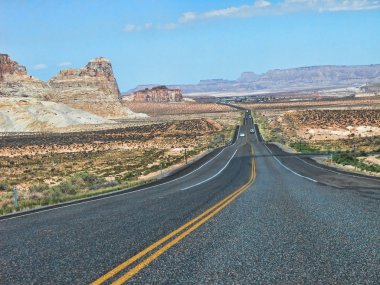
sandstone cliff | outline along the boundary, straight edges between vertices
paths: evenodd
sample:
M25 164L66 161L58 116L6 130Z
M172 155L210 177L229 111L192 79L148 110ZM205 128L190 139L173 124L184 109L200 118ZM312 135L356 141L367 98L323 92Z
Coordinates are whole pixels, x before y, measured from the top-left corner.
M157 103L166 102L179 102L183 100L182 94L180 89L169 89L165 86L158 86L151 89L146 88L146 89L134 92L131 94L125 97L124 100L128 101L139 102L153 102Z
M130 110L122 106L120 100L121 98L117 83L114 77L111 64L109 60L101 57L90 61L83 69L74 69L62 70L59 74L48 81L51 91L49 99L56 102L60 102L75 108L87 111L101 116L110 117L127 116L131 113Z
M28 97L41 98L46 95L49 89L48 85L44 82L34 78L28 74L26 68L20 65L16 62L12 60L7 54L0 54L0 97Z
M107 59L100 57L90 61L84 68L63 70L56 76L51 79L46 83L29 76L25 67L10 59L9 55L0 54L0 97L29 97L62 103L74 108L86 111L104 117L137 117L144 116L144 114L136 114L121 103L121 95L112 69L111 62Z
M93 101L114 102L120 100L120 93L115 79L113 73L111 64L109 60L101 57L91 60L83 69L72 69L62 70L59 74L48 81L48 83L55 93L53 99L67 101L75 101L79 99L84 101L88 100ZM80 98L77 96L83 96Z

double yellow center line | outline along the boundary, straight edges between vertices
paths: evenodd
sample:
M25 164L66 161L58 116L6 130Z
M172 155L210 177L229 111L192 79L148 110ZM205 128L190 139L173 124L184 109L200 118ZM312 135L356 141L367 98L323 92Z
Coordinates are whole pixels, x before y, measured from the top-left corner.
M185 224L151 245L132 257L122 263L90 284L93 285L99 285L112 278L132 264L147 255L149 255L133 267L111 284L113 285L122 284L131 278L166 251L179 242L188 235L214 216L234 200L249 187L249 186L254 180L256 175L255 172L255 165L252 155L251 166L251 175L248 182L221 201L204 212L200 215ZM252 145L251 147L251 154L253 154ZM153 251L160 246L160 248L154 252ZM147 254L152 252L152 255Z

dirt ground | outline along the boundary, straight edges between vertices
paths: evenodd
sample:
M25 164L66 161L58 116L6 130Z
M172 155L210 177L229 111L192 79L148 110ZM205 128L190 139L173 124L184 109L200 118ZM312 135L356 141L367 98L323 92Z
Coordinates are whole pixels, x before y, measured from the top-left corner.
M153 117L165 115L196 114L217 113L234 111L234 109L228 106L216 104L208 103L186 102L167 103L131 102L128 103L128 107L134 112L140 113L144 113L148 115Z
M245 104L240 106L251 107L256 120L267 140L278 142L293 147L308 151L318 150L323 151L348 151L367 152L380 151L380 97L365 97L356 99L333 99L322 101L280 102Z
M126 124L120 123L118 128L63 133L3 134L0 141L0 207L12 204L12 187L17 186L21 198L29 200L40 199L53 194L51 190L79 174L84 175L104 183L108 181L118 185L148 179L184 163L185 159L185 148L188 160L218 146L225 144L231 135L240 118L240 114L236 112L218 113L208 117L194 116L174 116L148 121L144 120L132 126L120 127Z

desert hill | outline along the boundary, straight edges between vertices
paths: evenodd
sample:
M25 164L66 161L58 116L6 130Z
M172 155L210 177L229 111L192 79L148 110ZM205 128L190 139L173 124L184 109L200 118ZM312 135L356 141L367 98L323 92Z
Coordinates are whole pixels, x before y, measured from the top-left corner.
M34 98L0 98L0 132L36 132L55 131L59 128L63 128L76 125L89 124L100 124L113 123L113 121L104 118L87 112L75 109L63 104L54 102L44 101Z

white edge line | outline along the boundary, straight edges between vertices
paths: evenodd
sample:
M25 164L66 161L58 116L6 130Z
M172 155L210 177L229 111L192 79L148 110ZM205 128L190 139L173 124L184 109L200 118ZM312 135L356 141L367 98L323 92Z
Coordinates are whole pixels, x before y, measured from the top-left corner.
M379 181L378 179L370 177L365 177L353 174L345 173L340 172L324 168L319 166L313 165L313 164L306 161L298 157L295 157L299 160L302 161L302 162L319 169L327 171L338 174L346 176L350 176L352 177L366 179L375 181Z
M26 214L22 214L18 216L1 219L0 222L23 217L41 213L51 211L60 209L88 203L93 202L99 201L116 197L117 196L119 196L131 194L136 193L147 189L149 188L142 188L144 189L135 190L135 191L117 194L110 196L100 198L76 203L68 205L61 206L54 208L50 209L42 210L35 212ZM118 193L116 192L109 192L112 193ZM33 209L37 209L39 208L35 208ZM119 190L122 191L124 190Z
M257 133L258 133L259 127L258 129L258 125L256 130L255 123L254 125L256 135L257 141L260 142L260 140ZM260 132L260 135L262 138L261 134Z
M113 193L114 195L104 197L86 201L74 203L74 204L59 206L55 208L37 211L38 212L28 213L22 214L18 216L1 219L0 222L6 221L14 219L42 213L46 212L60 209L88 203L93 202L99 201L107 199L114 198L117 196L120 196L132 194L139 192L159 186L164 185L183 178L197 171L210 162L220 155L225 149L231 146L235 145L238 139L237 138L233 144L224 148L215 156L210 160L203 164L199 167L191 172L185 175L175 179L163 183L133 191L129 192L121 193L117 193L123 191L126 189L122 189L117 191L111 192L102 195L108 195L109 193ZM234 154L234 156L237 151L237 149ZM240 127L239 125L239 129L240 131ZM39 208L35 208L33 209L37 209ZM58 205L60 204L55 204Z
M222 169L220 170L214 175L196 184L187 187L185 188L179 190L182 191L195 187L204 183L214 178L220 174L229 164L231 160L232 160L236 153L238 149L237 148L231 157Z
M313 182L317 183L318 181L306 176L304 176L292 170L283 164L272 152L266 144L264 144L264 145L273 156L274 159L281 165L286 169L294 174L298 176L306 179Z

